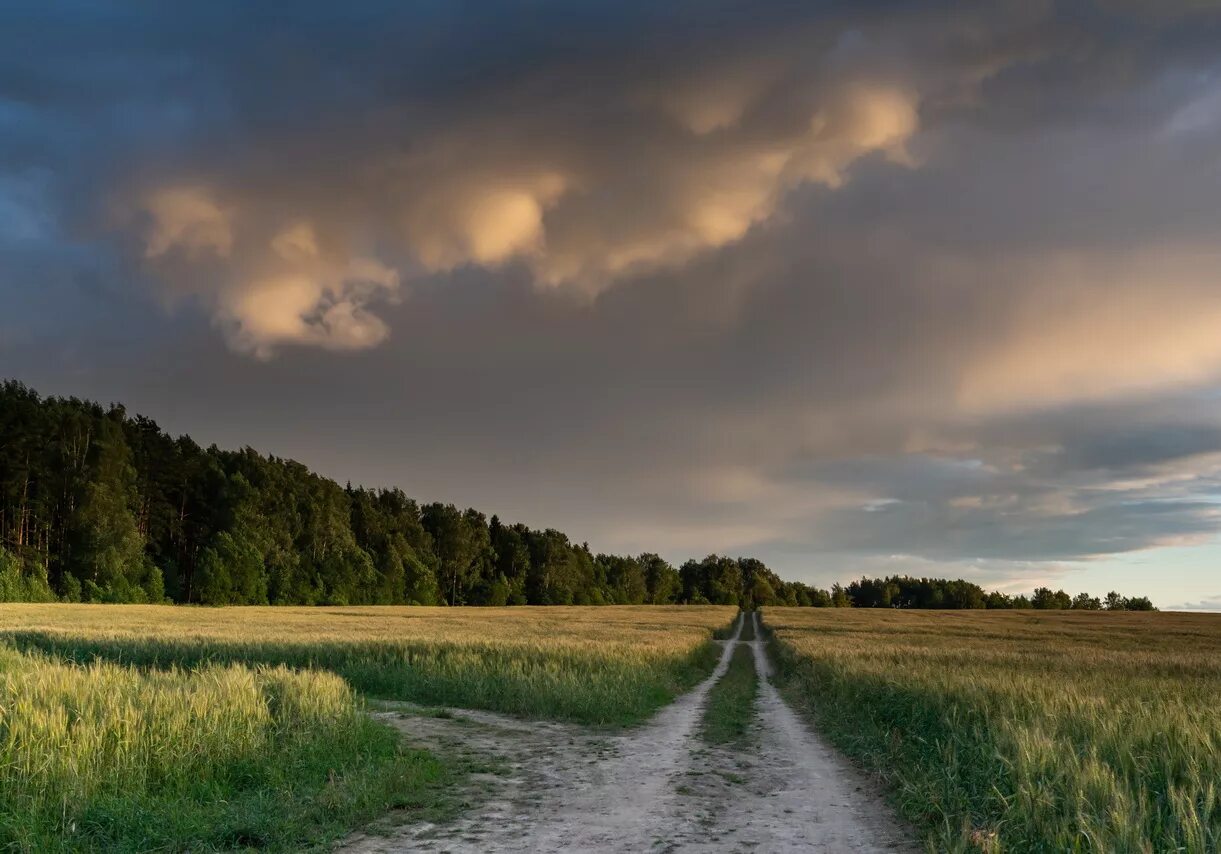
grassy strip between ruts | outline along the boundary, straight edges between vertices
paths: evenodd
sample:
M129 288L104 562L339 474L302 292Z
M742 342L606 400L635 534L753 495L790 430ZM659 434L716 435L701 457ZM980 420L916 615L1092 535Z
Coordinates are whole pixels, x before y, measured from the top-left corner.
M926 830L933 851L1217 852L1221 848L1221 618L1213 615L1004 612L797 611L767 608L780 689L840 748L889 779L902 812Z
M755 704L758 688L753 652L749 645L740 643L736 646L724 676L714 684L709 693L700 728L701 737L708 743L720 745L742 745L748 740L752 723L755 717Z
M147 672L100 662L77 666L0 647L0 849L30 852L265 849L295 851L323 843L391 809L403 808L434 817L444 812L456 769L424 752L403 748L393 730L369 719L347 685L334 674L232 665Z

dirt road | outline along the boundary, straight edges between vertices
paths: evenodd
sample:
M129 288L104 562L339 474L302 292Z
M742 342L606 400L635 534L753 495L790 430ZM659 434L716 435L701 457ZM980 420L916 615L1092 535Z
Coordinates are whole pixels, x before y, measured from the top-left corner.
M365 835L352 839L340 850L360 854L418 851L481 852L713 852L875 852L916 851L910 835L861 775L821 742L793 713L766 678L770 670L762 640L740 641L741 621L712 675L640 728L609 734L563 724L526 722L481 712L455 711L450 719L389 712L383 717L403 731L410 742L442 752L455 751L489 760L509 773L476 775L472 809L457 821L443 825L412 825L381 835ZM698 738L698 725L708 692L724 672L737 643L751 643L760 677L756 748L747 751L709 747Z

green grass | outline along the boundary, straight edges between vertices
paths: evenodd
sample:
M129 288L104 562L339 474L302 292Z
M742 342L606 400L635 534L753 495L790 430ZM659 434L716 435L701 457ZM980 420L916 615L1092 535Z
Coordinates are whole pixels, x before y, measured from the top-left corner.
M709 744L742 746L748 742L752 723L755 717L754 707L758 689L753 652L747 644L738 644L733 652L726 672L713 686L709 693L700 728L700 736ZM743 628L750 626L749 620Z
M922 612L766 609L782 691L840 748L889 780L900 810L926 832L929 848L940 851L1071 852L1215 852L1221 849L1221 617L1210 615L1016 612Z
M0 849L28 852L269 849L295 851L324 842L394 807L436 812L453 771L425 752L403 749L394 731L369 719L346 684L331 674L236 666L209 666L196 671L143 672L107 663L76 666L0 647Z

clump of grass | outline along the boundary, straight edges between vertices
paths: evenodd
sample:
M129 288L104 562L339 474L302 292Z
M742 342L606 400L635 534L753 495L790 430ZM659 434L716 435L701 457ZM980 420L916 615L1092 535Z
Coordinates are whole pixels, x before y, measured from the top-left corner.
M440 762L424 752L402 749L394 732L366 717L346 684L333 674L235 666L208 666L196 671L141 672L113 664L70 665L0 647L0 848L19 851L225 850L250 847L292 851L328 839L391 808L435 804L448 772Z
M933 850L1203 852L1221 851L1221 630L1221 618L1212 615L1010 612L800 611L768 608L767 621L774 634L781 687L837 745L889 779L904 813L926 829Z
M726 671L710 690L700 728L700 736L710 744L741 746L749 740L750 729L755 717L755 701L758 689L753 650L747 644L737 644ZM743 627L743 632L751 624L748 620Z
M726 608L609 607L595 608L243 608L207 609L134 606L0 605L0 618L9 629L2 634L22 649L36 649L76 663L101 659L152 668L195 667L213 663L252 663L327 670L342 676L353 688L372 696L430 705L481 708L529 717L562 719L591 724L627 725L640 722L706 676L720 653L709 637L728 622L732 612Z

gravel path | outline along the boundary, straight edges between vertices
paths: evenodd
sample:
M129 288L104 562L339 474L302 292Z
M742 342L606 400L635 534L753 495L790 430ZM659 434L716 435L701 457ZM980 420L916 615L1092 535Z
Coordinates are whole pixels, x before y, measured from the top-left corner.
M918 850L867 781L806 728L766 679L770 669L762 640L740 641L741 621L712 675L641 727L612 734L564 724L527 722L482 712L454 711L452 718L425 717L409 713L387 713L381 716L402 730L411 743L443 752L454 751L488 760L508 773L474 775L473 808L456 821L442 825L418 824L395 829L385 836L363 835L351 839L339 850L360 854L418 851L453 852L674 852L886 852ZM709 747L698 738L698 726L708 692L723 673L738 642L751 644L760 678L755 748L746 751Z

